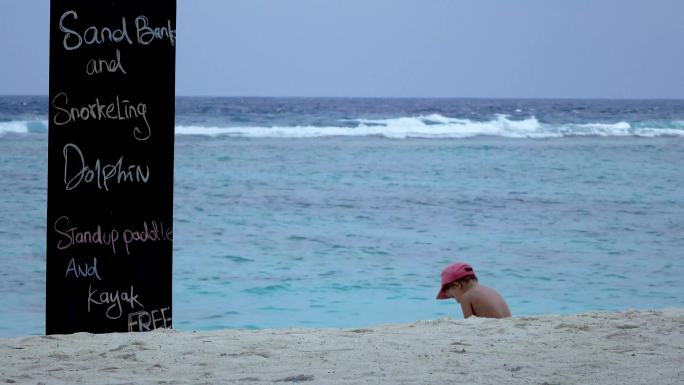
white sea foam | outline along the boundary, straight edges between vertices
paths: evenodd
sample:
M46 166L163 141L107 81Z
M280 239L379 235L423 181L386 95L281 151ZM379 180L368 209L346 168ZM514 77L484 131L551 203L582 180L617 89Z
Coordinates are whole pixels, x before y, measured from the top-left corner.
M176 126L176 135L187 135L229 136L255 138L304 138L342 136L377 136L391 138L466 138L480 136L490 136L512 138L548 138L582 136L638 136L645 137L668 136L684 136L684 130L673 123L669 128L634 128L629 122L573 124L558 125L540 123L534 116L521 120L514 120L505 115L497 115L495 119L487 121L479 121L446 117L438 114L431 115L385 119L358 119L342 121L340 126L284 126L262 127L228 127Z
M0 122L0 137L10 133L20 134L24 134L28 133L28 127L25 121L12 121L8 122Z
M4 136L8 134L18 134L41 133L47 133L47 127L48 121L35 120L33 121L18 121L0 122L0 137Z
M218 127L180 126L176 127L176 133L182 135L223 135L258 138L272 137L291 138L302 138L340 136L380 136L390 138L461 138L485 135L523 138L546 137L539 123L534 117L520 121L510 120L502 115L495 120L484 122L477 122L465 119L448 118L441 115L434 114L426 116L373 120L367 119L350 120L344 123L357 123L351 126L285 126L263 127Z
M384 119L357 119L341 121L339 125L325 126L245 126L229 127L198 125L179 125L175 127L175 135L224 136L254 138L295 138L340 137L355 137L374 136L398 139L411 138L465 138L481 136L487 136L511 138L550 138L588 136L611 137L648 137L671 136L684 137L684 121L657 122L650 127L622 121L610 123L554 124L541 123L534 116L521 120L515 120L506 115L497 115L494 119L483 121L447 117L439 114ZM47 121L20 121L0 122L0 137L11 134L47 133Z

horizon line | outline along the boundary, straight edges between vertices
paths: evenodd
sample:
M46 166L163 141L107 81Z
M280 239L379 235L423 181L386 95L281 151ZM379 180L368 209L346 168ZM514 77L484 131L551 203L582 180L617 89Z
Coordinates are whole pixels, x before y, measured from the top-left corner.
M608 97L604 96L588 97L574 97L554 96L550 97L536 96L532 97L528 96L524 97L510 96L314 96L290 95L286 96L266 95L212 95L190 94L183 95L175 94L175 98L223 98L246 99L408 99L422 99L427 100L432 99L445 100L450 99L473 100L579 100L589 101L595 100L634 101L684 101L684 97ZM49 97L49 94L0 94L0 97Z

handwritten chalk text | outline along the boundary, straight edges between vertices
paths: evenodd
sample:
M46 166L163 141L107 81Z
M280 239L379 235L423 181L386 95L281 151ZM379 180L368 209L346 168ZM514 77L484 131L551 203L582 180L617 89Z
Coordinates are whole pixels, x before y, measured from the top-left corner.
M147 118L148 106L143 102L136 103L126 99L121 100L117 94L114 100L108 103L102 103L98 97L95 98L94 102L70 107L68 97L65 92L60 92L52 99L52 106L57 110L54 115L53 119L53 123L58 126L63 126L75 122L93 120L101 121L106 120L120 121L135 120L141 121L142 124L134 125L133 130L133 136L140 141L144 141L150 138L152 130Z
M171 326L172 317L171 317L165 313L170 310L169 306L158 310L146 311L141 311L128 314L128 332L141 331L148 331L160 328L167 328Z
M110 246L112 250L112 254L116 254L116 243L119 238L119 231L115 229L107 231L103 231L101 225L97 225L95 229L91 231L87 230L82 230L75 226L70 227L70 222L68 216L60 216L55 222L53 227L56 233L62 236L62 239L58 240L57 247L60 250L65 250L75 245L83 244L88 245L105 245Z
M107 26L100 27L92 25L88 26L81 32L76 31L77 27L78 15L76 11L70 10L60 16L59 26L59 30L64 33L62 44L65 50L69 51L81 48L83 44L90 45L95 45L121 43L134 44L128 29L128 25L126 17L121 17L121 23L115 27ZM171 25L171 20L167 19L164 25L160 26L151 26L147 16L141 15L135 18L135 32L136 42L141 45L149 45L155 40L167 40L171 45L175 47L176 31Z
M139 44L147 45L151 44L155 40L161 40L168 39L172 46L175 46L176 31L171 26L171 21L167 20L166 26L158 27L150 27L148 18L144 16L138 16L135 21L136 27L136 33Z
M125 247L127 254L130 254L129 245L135 242L143 243L147 242L164 241L172 241L172 229L168 225L165 229L163 222L159 221L159 227L155 221L151 221L151 225L150 228L145 220L142 229L134 230L136 229L127 229L123 230L123 236Z
M95 277L98 281L102 279L99 275L97 267L97 258L93 258L93 262L91 266L87 261L83 265L75 263L75 258L71 258L66 269L65 278L71 273L76 279L81 278Z
M110 319L119 319L123 313L123 309L122 302L128 304L133 311L137 306L144 309L144 305L138 300L138 295L134 293L134 287L130 285L130 293L127 291L121 292L117 290L113 292L109 291L98 291L97 289L93 290L91 285L89 285L88 304L88 312L91 313L91 305L102 306L110 305L106 308L105 316Z
M96 74L100 74L106 71L109 73L114 73L120 71L123 75L127 74L121 62L121 55L119 49L115 49L115 58L109 60L100 58L99 60L94 58L89 60L86 66L86 73L91 76Z
M89 183L94 183L98 189L103 189L109 192L109 183L121 184L124 183L132 183L143 184L147 183L150 177L150 173L149 166L132 164L125 166L123 163L123 154L115 163L107 164L103 164L100 159L96 159L93 168L89 167L81 150L75 144L69 143L63 147L64 165L64 184L67 191L77 188L82 182ZM77 171L73 172L74 167L70 168L70 164L74 164Z
M104 229L102 225L97 224L91 229L84 229L77 226L72 226L68 216L60 216L54 223L53 228L59 236L57 242L57 249L62 250L66 250L80 245L89 246L106 246L111 248L112 255L116 255L118 248L122 242L127 255L131 255L131 245L136 244L155 242L171 242L173 238L173 234L172 227L165 225L163 221L151 220L146 220L138 227L132 227Z

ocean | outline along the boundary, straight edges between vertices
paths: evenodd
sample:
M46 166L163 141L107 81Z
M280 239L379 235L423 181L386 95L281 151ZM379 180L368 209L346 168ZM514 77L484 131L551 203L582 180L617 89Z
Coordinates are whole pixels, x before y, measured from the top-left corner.
M452 261L465 261L473 265L481 283L499 290L515 315L684 307L684 118L684 101L660 100L375 99L347 98L208 98L181 97L176 100L173 311L174 329L207 330L226 328L359 327L462 315L455 301L436 301L441 269ZM47 97L0 96L0 336L44 334L47 143Z

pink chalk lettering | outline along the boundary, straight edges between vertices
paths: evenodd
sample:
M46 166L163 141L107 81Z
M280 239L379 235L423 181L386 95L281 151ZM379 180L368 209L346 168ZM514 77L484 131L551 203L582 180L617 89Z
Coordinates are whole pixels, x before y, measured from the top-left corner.
M112 254L116 254L116 243L119 238L119 233L115 228L108 231L103 231L101 225L97 225L94 230L82 230L75 226L70 226L69 216L60 216L55 222L53 228L61 237L57 243L58 250L65 250L76 245L102 245L111 246Z

